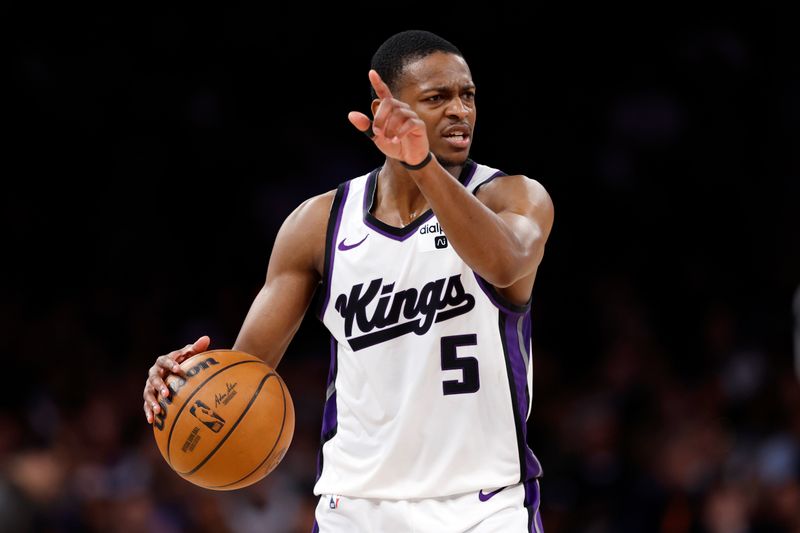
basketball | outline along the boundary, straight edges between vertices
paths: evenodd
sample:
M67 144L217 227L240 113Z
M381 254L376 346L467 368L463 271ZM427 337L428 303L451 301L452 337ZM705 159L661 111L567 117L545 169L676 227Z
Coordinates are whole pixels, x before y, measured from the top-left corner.
M295 423L293 402L285 384L275 370L257 357L235 350L212 350L195 355L180 364L187 378L174 375L168 376L166 383L170 390L169 398L160 398L161 411L154 417L153 430L158 448L169 466L183 478L201 487L216 490L233 490L253 484L268 475L282 460L292 440Z

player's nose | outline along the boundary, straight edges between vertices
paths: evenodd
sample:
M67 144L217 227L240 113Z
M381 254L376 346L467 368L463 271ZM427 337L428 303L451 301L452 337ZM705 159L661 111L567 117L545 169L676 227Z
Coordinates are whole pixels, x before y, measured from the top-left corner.
M463 120L470 112L470 107L464 103L460 97L457 97L450 100L448 104L447 111L448 116L457 118Z

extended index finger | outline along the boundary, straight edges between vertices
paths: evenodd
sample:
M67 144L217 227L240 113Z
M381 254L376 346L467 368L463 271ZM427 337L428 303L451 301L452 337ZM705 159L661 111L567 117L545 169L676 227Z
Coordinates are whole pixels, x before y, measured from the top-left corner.
M378 98L382 99L393 98L392 94L389 88L377 72L373 68L369 72L369 78L373 88Z

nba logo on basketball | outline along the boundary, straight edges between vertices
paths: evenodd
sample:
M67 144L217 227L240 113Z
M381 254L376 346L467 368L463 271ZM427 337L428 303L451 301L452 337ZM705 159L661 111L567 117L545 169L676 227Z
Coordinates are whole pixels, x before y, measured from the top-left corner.
M190 413L194 416L215 433L219 432L226 422L226 421L200 400L196 400L194 405L190 409Z

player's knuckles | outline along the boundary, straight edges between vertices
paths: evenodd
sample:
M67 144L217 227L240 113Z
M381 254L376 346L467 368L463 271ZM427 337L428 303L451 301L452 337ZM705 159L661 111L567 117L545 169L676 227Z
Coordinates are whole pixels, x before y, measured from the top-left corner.
M143 393L143 398L146 403L153 403L155 400L155 389L154 389L148 384Z
M161 377L153 375L149 378L148 383L154 392L161 390L165 386L163 381Z
M162 356L158 361L158 365L162 368L170 370L174 365L177 361L178 357L173 358L168 356Z

